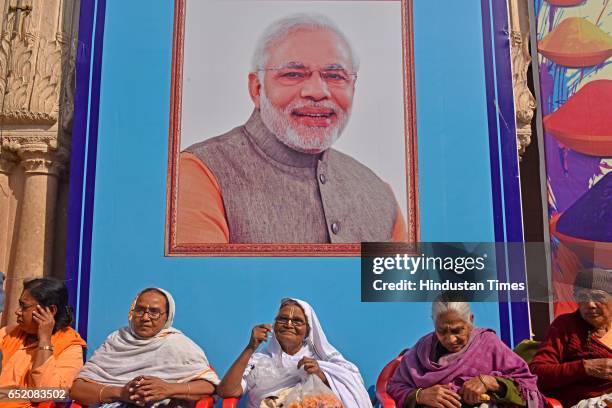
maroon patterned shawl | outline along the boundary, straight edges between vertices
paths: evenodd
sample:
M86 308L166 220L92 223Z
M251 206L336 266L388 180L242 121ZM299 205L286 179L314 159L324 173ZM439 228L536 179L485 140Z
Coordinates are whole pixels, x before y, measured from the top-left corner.
M403 407L408 396L418 388L425 388L439 384L450 384L456 392L464 382L480 374L507 378L513 380L517 384L523 398L527 403L529 408L544 408L544 401L537 388L537 377L530 372L526 362L517 355L502 342L492 330L488 329L475 328L467 345L459 352L445 356L442 363L435 362L430 359L438 341L435 333L431 333L421 338L414 347L405 354L388 385L387 390L399 407Z

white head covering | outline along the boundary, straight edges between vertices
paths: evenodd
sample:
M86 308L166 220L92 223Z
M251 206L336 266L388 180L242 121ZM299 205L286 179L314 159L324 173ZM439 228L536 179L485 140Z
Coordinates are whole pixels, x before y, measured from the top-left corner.
M254 370L265 361L270 359L285 368L297 368L296 364L303 357L315 358L327 378L331 389L342 401L345 408L367 408L372 406L369 396L364 386L362 378L357 367L345 359L337 349L329 343L313 308L305 301L293 298L286 298L281 301L281 305L288 300L292 300L298 303L304 312L310 328L309 332L300 351L291 357L284 352L274 334L263 349L252 356L249 366ZM256 384L248 390L249 407L259 407L262 400L268 396L272 395L284 388L294 386L303 379L296 375L284 376L283 381L278 383L276 387L260 387Z
M163 335L167 330L171 328L174 320L175 312L175 303L173 298L171 294L163 289L154 287L150 287L144 289L140 291L131 304L130 309L128 316L128 326L131 334L138 338L142 338L137 335L133 330L132 325L133 315L133 311L140 296L144 293L152 291L156 291L162 293L165 297L167 301L168 308L167 313L167 319L161 331L157 334L149 339L155 338Z
M102 345L98 348L87 362L77 377L97 382L105 385L122 386L136 377L142 375L154 376L169 382L187 382L197 379L203 379L215 384L219 384L219 379L210 366L202 349L180 331L172 327L175 310L174 300L168 291L158 288L147 288L140 292L131 305L129 317L130 324L110 334ZM140 295L153 289L164 294L168 302L168 309L167 320L162 330L154 336L149 338L141 338L134 333L131 327L132 313L135 303Z
M325 334L323 331L318 318L312 307L306 302L298 299L288 298L281 299L281 306L288 301L293 301L299 304L303 310L310 328L309 332L305 339L305 346L309 347L314 353L317 360L327 361L341 355L338 350L329 343ZM282 348L274 335L261 352L276 355L282 353ZM358 371L356 367L351 363L341 358L344 364L346 364Z

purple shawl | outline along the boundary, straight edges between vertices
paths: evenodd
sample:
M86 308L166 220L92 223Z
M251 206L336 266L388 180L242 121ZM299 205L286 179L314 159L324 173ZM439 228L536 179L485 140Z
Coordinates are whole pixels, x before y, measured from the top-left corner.
M523 398L529 408L544 408L544 401L537 388L537 377L530 372L527 363L517 355L502 342L491 329L474 328L468 343L461 351L444 356L443 363L432 362L430 358L438 341L435 333L431 333L421 338L414 347L405 354L388 384L387 391L396 402L398 407L403 407L408 396L418 388L425 388L439 384L450 384L456 392L464 382L480 374L511 379L517 384Z

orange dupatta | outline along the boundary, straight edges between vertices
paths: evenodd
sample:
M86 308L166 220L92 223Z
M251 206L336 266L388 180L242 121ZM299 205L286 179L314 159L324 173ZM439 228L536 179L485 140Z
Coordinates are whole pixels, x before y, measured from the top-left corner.
M6 334L0 346L0 349L2 353L2 367L5 367L14 354L21 348L25 346L25 341L27 334L18 326L17 326ZM51 343L54 348L53 355L55 357L59 356L64 350L73 345L79 345L82 347L86 347L86 343L76 331L70 327L68 327L54 333L51 338ZM22 385L27 386L27 384Z

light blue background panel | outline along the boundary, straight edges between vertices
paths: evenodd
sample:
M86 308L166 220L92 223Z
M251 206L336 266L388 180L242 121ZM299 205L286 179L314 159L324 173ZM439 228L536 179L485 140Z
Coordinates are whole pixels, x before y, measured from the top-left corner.
M95 195L94 201L88 327L89 354L98 347L109 333L126 324L129 305L141 287L160 286L174 294L177 305L175 325L202 346L221 376L246 344L253 324L272 322L280 299L291 295L312 303L331 342L360 368L368 386L373 384L383 365L432 329L429 304L409 303L361 304L359 258L245 258L164 257L164 242L173 19L173 2L168 0L107 0L105 20ZM421 239L432 241L494 241L483 53L481 1L443 1L415 0L414 11ZM499 329L498 304L474 304L477 325Z

